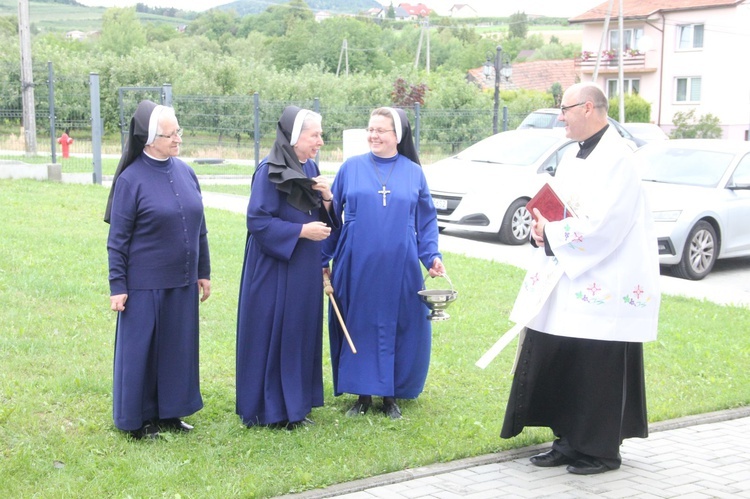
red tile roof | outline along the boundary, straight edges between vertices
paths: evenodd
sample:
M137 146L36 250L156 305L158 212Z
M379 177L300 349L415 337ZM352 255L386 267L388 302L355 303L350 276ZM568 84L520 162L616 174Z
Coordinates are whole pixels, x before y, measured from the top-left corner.
M694 10L721 7L730 7L742 3L746 0L622 0L623 18L645 18L652 14L665 11L671 11ZM586 12L568 20L571 23L598 21L603 20L606 16L609 2L605 2ZM616 2L612 8L611 16L619 16L619 6Z
M512 75L509 81L501 80L500 89L530 89L548 92L554 83L559 83L563 90L577 82L575 62L572 58L563 60L556 60L521 62L512 64ZM483 66L469 71L469 79L478 84L482 89L494 88L494 80L485 78L483 72Z

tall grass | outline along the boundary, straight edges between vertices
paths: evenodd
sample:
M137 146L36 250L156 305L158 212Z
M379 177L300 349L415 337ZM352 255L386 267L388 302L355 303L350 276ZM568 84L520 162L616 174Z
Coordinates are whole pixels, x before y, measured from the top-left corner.
M447 461L550 440L548 429L528 430L511 441L498 438L511 378L512 348L482 371L473 364L509 325L506 318L523 275L512 266L454 255L444 255L459 297L449 310L451 320L434 324L432 362L425 392L415 401L402 401L403 420L392 421L375 412L352 420L342 416L354 397L332 397L330 362L324 365L326 405L311 412L316 425L292 432L242 426L234 411L235 316L245 234L243 215L207 209L213 269L211 298L201 305L201 377L205 408L188 419L196 431L155 442L129 441L111 423L111 398L114 315L108 308L106 245L107 226L101 220L108 191L100 187L28 181L0 181L0 472L0 497L269 497L436 462ZM645 347L650 417L652 421L750 404L750 311L682 298L664 297L658 341Z

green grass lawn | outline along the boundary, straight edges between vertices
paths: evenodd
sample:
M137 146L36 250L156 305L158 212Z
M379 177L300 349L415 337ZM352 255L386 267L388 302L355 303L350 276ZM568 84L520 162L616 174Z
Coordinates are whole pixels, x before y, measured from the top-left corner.
M506 319L523 275L516 267L450 254L444 256L459 299L448 309L452 319L434 325L431 368L425 391L417 400L401 402L404 418L394 422L375 412L356 420L342 416L354 400L353 396L333 397L329 361L324 362L325 406L311 412L316 425L292 432L244 427L234 413L235 319L245 236L244 216L208 208L206 212L212 259L212 297L201 305L201 378L205 409L186 419L197 428L188 435L169 435L160 442L130 441L113 427L111 416L112 361L115 315L109 310L106 245L108 226L101 221L108 191L100 186L1 180L0 191L0 497L270 497L437 462L442 462L543 442L552 438L547 429L528 430L512 440L500 440L499 433L510 384L514 347L504 352L484 371L473 364L511 324ZM750 310L667 296L663 301L658 341L646 345L649 414L651 422L750 404Z

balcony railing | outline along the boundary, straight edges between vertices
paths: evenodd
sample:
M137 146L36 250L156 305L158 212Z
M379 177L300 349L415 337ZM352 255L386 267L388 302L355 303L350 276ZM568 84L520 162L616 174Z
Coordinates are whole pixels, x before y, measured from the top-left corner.
M638 54L634 55L623 55L623 70L636 69L645 69L645 54ZM585 72L593 72L596 66L597 60L597 53L584 58L580 57L575 59L575 65L578 70ZM612 56L602 55L599 65L600 70L605 72L614 69L619 69L619 56L616 54Z

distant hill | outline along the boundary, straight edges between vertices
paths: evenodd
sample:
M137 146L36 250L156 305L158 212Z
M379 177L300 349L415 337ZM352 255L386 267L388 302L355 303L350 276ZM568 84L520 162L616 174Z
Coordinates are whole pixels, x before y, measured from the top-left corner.
M72 30L78 30L86 32L102 29L102 15L106 9L102 7L88 7L71 0L30 0L29 5L29 11L32 33L44 33L49 32L62 33ZM138 18L147 23L164 24L175 26L188 23L190 18L198 14L194 13L177 12L185 15L176 17L166 16L150 13L137 13ZM18 0L0 0L0 17L9 16L18 16Z
M306 0L307 4L313 12L324 11L328 11L332 13L353 14L365 11L371 8L382 8L381 4L375 0ZM257 14L266 11L270 4L286 4L290 0L269 0L262 2L255 0L239 0L216 7L221 10L234 10L238 15L242 16L248 14Z

